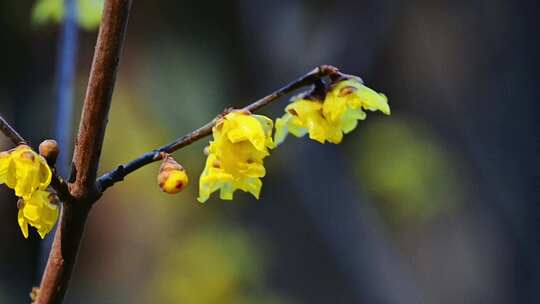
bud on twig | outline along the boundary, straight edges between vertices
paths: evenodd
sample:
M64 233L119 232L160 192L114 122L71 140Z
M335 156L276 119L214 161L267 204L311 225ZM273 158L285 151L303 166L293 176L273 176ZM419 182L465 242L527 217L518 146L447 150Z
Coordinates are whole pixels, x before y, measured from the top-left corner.
M164 192L172 194L177 193L181 191L187 186L188 182L188 177L184 168L172 157L169 154L162 152L163 161L158 173L157 180L159 186Z
M56 162L59 153L59 149L58 145L56 141L51 139L47 139L49 140L44 140L39 146L39 154L44 157L49 165L49 166L53 167Z

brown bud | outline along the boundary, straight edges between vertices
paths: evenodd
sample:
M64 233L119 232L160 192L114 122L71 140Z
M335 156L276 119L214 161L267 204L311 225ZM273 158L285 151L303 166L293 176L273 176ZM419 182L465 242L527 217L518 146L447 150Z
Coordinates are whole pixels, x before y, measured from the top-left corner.
M50 166L53 166L55 163L59 153L59 149L58 145L56 141L51 139L47 139L49 140L44 140L39 146L39 154L45 158Z

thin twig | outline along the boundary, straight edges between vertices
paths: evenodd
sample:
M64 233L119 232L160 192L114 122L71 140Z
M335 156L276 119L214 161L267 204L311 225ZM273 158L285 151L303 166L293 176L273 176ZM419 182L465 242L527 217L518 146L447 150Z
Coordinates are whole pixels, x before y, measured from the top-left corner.
M27 141L6 121L0 114L0 128L3 133L11 140L14 145L27 144ZM65 199L69 199L70 195L67 184L61 177L56 174L56 170L53 169L53 172L50 187L55 190L60 199L64 198Z
M104 8L88 85L77 139L73 157L73 182L68 185L71 196L68 200L64 202L60 219L45 271L42 277L39 294L35 304L58 304L62 302L68 286L73 268L75 264L87 217L92 205L100 197L95 184L98 164L104 137L115 79L117 68L124 41L132 0L105 0Z
M220 114L210 122L199 128L163 146L146 153L135 159L125 164L120 165L113 170L101 176L97 180L98 189L102 192L117 182L122 181L124 177L136 170L146 165L161 159L161 152L171 153L175 151L191 144L198 140L212 134L212 129L216 123L224 114ZM304 86L311 85L325 76L334 77L341 74L336 67L328 65L324 65L314 69L300 78L290 83L284 87L254 102L242 109L253 112Z
M1 132L9 138L14 145L24 144L28 143L26 141L12 126L0 115L0 128Z

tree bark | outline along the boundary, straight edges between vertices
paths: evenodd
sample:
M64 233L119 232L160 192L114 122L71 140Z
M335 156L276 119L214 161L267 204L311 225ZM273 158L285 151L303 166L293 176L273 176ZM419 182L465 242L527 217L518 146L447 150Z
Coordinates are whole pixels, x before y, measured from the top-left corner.
M101 195L96 186L96 179L99 162L118 65L123 46L132 0L105 0L104 9L89 80L73 157L72 175L68 184L70 196L63 202L61 216L47 264L36 301L37 304L62 304L78 254L80 242L83 236L86 220L93 204Z

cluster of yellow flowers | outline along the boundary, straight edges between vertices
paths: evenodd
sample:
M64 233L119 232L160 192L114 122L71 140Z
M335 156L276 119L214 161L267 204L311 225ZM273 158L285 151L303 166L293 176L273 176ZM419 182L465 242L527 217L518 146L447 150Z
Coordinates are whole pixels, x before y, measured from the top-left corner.
M18 222L24 236L26 239L28 236L28 225L35 227L42 238L53 228L58 218L59 208L56 196L46 190L51 181L52 173L45 159L26 145L21 145L9 151L0 152L0 184L5 184L9 187L15 190L15 194L20 198L19 203Z
M282 143L289 132L298 138L308 134L310 138L321 143L330 142L338 145L342 140L344 135L356 128L358 121L366 118L365 110L380 111L389 116L390 110L386 96L365 86L359 78L347 77L333 82L325 91L322 98L312 92L293 97L291 102L285 109L285 114L276 120L274 138L272 136L274 125L272 119L243 110L232 111L221 118L212 129L213 139L207 149L208 158L199 182L199 202L205 202L213 192L220 190L220 199L232 201L234 192L238 189L250 193L258 200L262 185L261 179L266 173L263 161L270 154L269 150ZM26 145L20 145L14 149L0 153L0 182L15 190L15 194L20 198L19 203L18 223L26 239L28 235L28 225L35 227L42 238L54 227L59 215L58 199L54 193L46 191L51 181L52 173L45 159ZM158 184L165 193L178 193L187 186L188 177L183 167L165 152L162 156L163 161L158 178Z
M269 150L283 142L288 133L301 137L308 133L310 138L321 143L329 142L337 144L341 142L344 134L351 132L357 125L358 121L366 118L365 110L375 111L379 110L388 115L390 111L386 96L376 92L364 85L359 78L351 77L337 82L330 87L323 100L314 100L306 94L294 97L291 102L285 109L286 114L276 120L274 136L272 140L273 121L267 117L240 111L229 113L220 120L213 129L213 139L210 143L208 156L205 168L200 178L199 189L199 202L205 202L213 192L220 190L220 198L226 200L232 200L234 191L238 189L250 193L258 199L262 185L261 179L266 173L262 160L269 155Z

